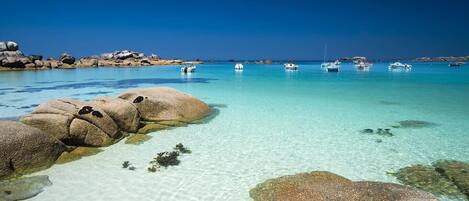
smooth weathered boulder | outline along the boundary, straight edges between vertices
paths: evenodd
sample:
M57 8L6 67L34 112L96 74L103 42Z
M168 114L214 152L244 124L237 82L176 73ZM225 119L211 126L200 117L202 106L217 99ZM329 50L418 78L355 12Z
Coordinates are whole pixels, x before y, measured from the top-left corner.
M53 164L60 154L66 150L65 145L54 137L45 133L38 129L19 122L9 121L0 121L0 178L7 176L14 173L21 174L47 167Z
M250 191L250 196L256 201L270 201L274 200L283 201L326 201L335 200L339 201L343 200L352 201L370 200L389 201L407 201L411 200L428 201L436 201L437 198L427 193L408 187L396 184L376 182L362 181L354 182L343 177L329 172L325 172L317 171L318 172L304 173L295 175L285 176L268 180L258 185Z
M10 41L9 40L6 44L8 52L9 51L17 51L19 48L16 42Z
M204 117L210 113L210 109L207 104L192 96L183 93L171 88L161 87L154 87L156 88L133 89L126 92L118 97L127 100L135 104L137 107L142 119L148 121L164 121L166 120L188 122L200 119Z
M117 126L113 119L97 106L75 100L58 99L46 102L40 105L31 113L22 117L20 121L28 125L38 128L43 131L54 136L63 142L68 145L81 146L105 146L113 142L113 140L121 137Z
M108 97L99 97L94 100L90 102L99 107L111 117L122 131L131 132L135 132L138 130L140 122L140 116L139 112L134 104L126 100L118 98Z
M39 176L25 177L17 178L12 180L0 181L0 201L10 201L25 200L33 197L44 191L45 187L52 185L52 183L46 175L37 175Z
M60 56L59 61L65 64L69 64L70 65L74 64L76 59L74 57L69 54L65 53L64 53Z

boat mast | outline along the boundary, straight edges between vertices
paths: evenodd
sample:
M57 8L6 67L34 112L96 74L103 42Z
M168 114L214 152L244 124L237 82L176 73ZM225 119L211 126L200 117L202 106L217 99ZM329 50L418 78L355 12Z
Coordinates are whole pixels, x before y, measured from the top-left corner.
M323 56L324 54L323 58L323 62L324 64L326 60L327 50L327 44L325 44L324 52Z

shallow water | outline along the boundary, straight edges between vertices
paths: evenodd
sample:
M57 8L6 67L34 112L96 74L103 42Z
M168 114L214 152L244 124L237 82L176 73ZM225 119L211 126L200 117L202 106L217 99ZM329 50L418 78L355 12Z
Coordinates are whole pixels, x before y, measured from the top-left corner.
M194 124L184 127L152 133L153 138L141 145L128 145L121 142L108 148L100 154L62 165L56 165L49 169L35 174L48 174L53 185L32 200L202 200L249 200L249 190L257 184L267 179L283 175L319 170L327 170L354 180L369 180L396 182L395 178L385 173L409 165L417 163L428 164L439 159L454 159L469 162L469 68L448 68L446 64L431 64L415 63L412 72L388 72L386 63L375 64L369 72L356 72L352 64L343 64L341 73L329 73L322 71L318 63L301 63L299 72L284 72L282 65L261 65L247 64L243 72L234 72L232 63L198 65L196 74L181 75L178 68L170 67L126 68L104 68L26 72L0 72L0 118L14 118L29 112L38 104L48 99L68 97L87 100L99 95L117 95L129 88L159 86L168 86L189 93L218 108L220 112L214 119L204 124ZM170 150L179 142L192 149L192 154L182 156L180 165L152 173L147 172L148 163L158 152ZM432 126L420 128L391 128L404 120L416 120L432 122ZM390 128L394 136L388 137L360 133L365 128ZM122 169L122 161L130 161L137 169L133 171Z

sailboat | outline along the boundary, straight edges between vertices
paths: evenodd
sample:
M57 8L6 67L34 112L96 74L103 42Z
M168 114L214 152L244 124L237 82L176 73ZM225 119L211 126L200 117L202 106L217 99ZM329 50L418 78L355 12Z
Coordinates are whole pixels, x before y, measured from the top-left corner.
M326 62L327 49L327 45L325 45L325 48L323 62L321 65L321 67L326 69L329 72L339 72L339 70L341 62L338 60L337 60L334 62Z

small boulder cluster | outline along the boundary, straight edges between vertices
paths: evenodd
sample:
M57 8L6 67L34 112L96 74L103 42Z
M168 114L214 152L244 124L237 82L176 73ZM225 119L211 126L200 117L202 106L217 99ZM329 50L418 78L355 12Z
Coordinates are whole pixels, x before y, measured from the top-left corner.
M23 174L27 170L50 166L63 154L73 160L80 152L73 153L73 147L97 147L108 146L125 137L129 133L136 133L142 126L141 122L178 121L187 123L205 117L211 112L207 104L193 97L170 88L158 87L143 89L133 89L123 93L118 97L99 97L89 102L67 99L51 100L41 104L30 113L22 117L19 122L7 121L0 121L0 153L0 178L16 173ZM185 147L180 147L181 153Z

